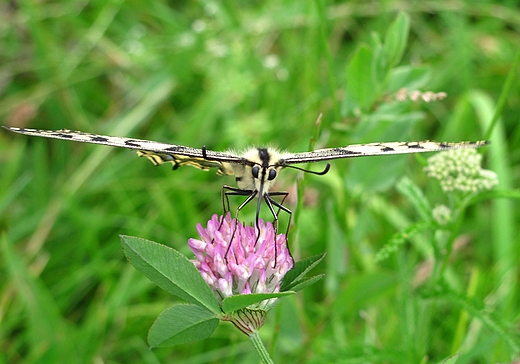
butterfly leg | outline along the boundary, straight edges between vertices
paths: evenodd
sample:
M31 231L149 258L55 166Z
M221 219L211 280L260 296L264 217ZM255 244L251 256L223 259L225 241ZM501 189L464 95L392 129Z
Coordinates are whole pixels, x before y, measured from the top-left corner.
M274 191L276 192L271 192L264 196L264 198L274 218L274 224L277 231L278 225L278 217L281 210L289 214L289 221L286 232L287 235L291 220L292 211L283 205L283 204L289 193L284 191ZM276 202L275 200L271 198L273 196L282 196L282 199L280 203ZM273 205L279 209L275 214L274 210Z
M222 196L223 208L225 213L230 211L229 202L229 196L247 196L246 200L238 207L235 218L238 219L238 214L243 208L246 205L253 199L257 196L257 191L249 190L242 189L230 186L224 185L222 191Z
M225 185L224 185L222 189L221 200L222 198L223 215L225 216L229 211L230 213L230 205L229 201L228 194L226 193L228 189L232 189L233 187Z
M292 255L290 251L287 238L292 216L292 211L283 205L283 203L288 195L288 192L278 191L280 192L272 192L263 196L266 203L274 218L274 224L276 233L278 230L278 215L281 209L282 210L289 214L289 220L287 225L286 236L286 242L289 253L292 259ZM282 200L280 203L274 200L271 196L283 196ZM276 267L277 255L277 247L275 242L275 260L273 268ZM278 212L274 212L274 206L278 208Z
M238 217L239 213L251 200L255 198L258 192L251 190L246 190L230 186L224 185L222 191L222 198L224 211L225 213L230 211L229 202L229 196L247 196L246 200L238 207L234 218L235 224L234 230L227 249L225 255L226 258L235 234L238 221ZM224 220L222 220L221 225L222 226Z

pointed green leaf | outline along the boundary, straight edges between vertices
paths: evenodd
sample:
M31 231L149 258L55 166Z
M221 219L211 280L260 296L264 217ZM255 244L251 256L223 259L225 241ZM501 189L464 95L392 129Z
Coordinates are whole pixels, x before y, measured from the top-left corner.
M391 25L385 37L384 46L387 56L388 63L392 67L396 65L400 62L404 52L407 42L410 24L410 20L408 15L404 13L400 13L396 19Z
M372 50L365 45L362 45L357 48L349 62L346 71L346 96L350 103L355 102L351 107L363 110L368 110L376 96L376 91L377 87L374 83L372 72L373 56ZM349 110L347 111L351 112L354 110Z
M403 88L410 90L420 89L427 85L430 80L432 76L432 72L431 68L424 66L415 67L415 66L405 66L392 69L389 76L388 85L388 90L393 93Z
M377 44L373 49L373 56L372 73L374 82L374 86L378 93L382 90L385 85L385 82L389 73L389 66L385 49L381 44Z
M408 241L415 235L421 232L426 231L432 227L431 223L427 222L419 222L411 225L395 233L383 247L376 253L375 257L375 261L378 262L388 259L389 256L394 253L404 244Z
M474 204L487 200L492 199L513 199L520 200L520 189L514 190L494 190L481 192L477 195L471 197L468 202L468 206Z
M287 291L285 292L274 293L258 294L251 294L235 295L227 298L222 301L222 307L225 313L233 312L246 307L253 304L272 298L278 298L294 294L296 293L292 291Z
M389 158L368 158L357 160L348 166L348 171L345 176L347 185L351 190L377 191L379 192L388 190L394 185L397 179L403 175L405 167L407 163L407 157L402 155ZM407 129L407 126L403 126L403 129Z
M300 280L325 257L326 253L316 255L295 263L292 269L288 272L287 272L282 281L280 290L283 292L289 290L288 286L293 286Z
M219 321L214 313L200 306L187 304L180 304L171 307L163 311L158 317L150 329L148 335L148 343L151 348L162 346L169 346L187 343L204 339L210 336L216 328Z
M290 290L296 292L301 290L313 284L321 279L325 276L325 274L321 274L319 275L307 278L303 278L296 281L287 288Z
M202 277L200 273L190 261L185 256L173 249L164 245L140 238L120 235L124 252L132 265L160 287L172 294L189 302L206 308L215 313L220 313L220 308L218 303L211 290Z
M404 177L396 184L396 189L411 202L415 209L418 213L423 221L428 222L432 220L432 210L431 206L429 202L426 198L421 189L408 178Z
M455 364L461 355L460 353L456 353L443 360L442 361L443 364Z

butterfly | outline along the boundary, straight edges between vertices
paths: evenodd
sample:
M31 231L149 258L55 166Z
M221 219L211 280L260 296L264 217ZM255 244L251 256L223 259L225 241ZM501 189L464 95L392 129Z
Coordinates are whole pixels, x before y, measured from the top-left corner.
M130 138L108 136L68 130L44 130L3 126L8 130L27 135L120 147L136 150L138 155L148 158L153 164L158 165L171 162L174 170L184 165L188 165L204 170L216 168L219 175L234 175L238 187L223 185L223 203L225 211L229 211L229 202L227 198L232 195L246 196L245 200L237 209L237 216L239 211L256 197L258 197L256 209L256 222L258 222L262 200L266 203L276 223L278 218L275 208L282 210L291 215L291 211L282 204L289 192L279 191L270 191L281 169L291 168L318 175L324 175L329 171L330 163L320 172L307 170L293 165L314 162L320 162L344 158L442 151L463 148L477 148L486 145L488 141L462 142L436 142L432 141L410 142L391 142L360 144L356 144L340 147L315 150L310 152L290 153L277 150L273 148L252 148L240 154L231 151L219 152L208 150L204 147L199 149L184 146L153 141ZM274 201L273 196L282 196L282 202Z

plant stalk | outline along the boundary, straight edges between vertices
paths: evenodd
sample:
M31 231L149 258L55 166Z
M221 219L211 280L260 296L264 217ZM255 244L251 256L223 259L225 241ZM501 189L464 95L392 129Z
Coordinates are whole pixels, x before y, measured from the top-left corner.
M253 331L249 336L257 352L260 357L263 364L274 364L274 363L270 357L263 343L260 338L258 331Z

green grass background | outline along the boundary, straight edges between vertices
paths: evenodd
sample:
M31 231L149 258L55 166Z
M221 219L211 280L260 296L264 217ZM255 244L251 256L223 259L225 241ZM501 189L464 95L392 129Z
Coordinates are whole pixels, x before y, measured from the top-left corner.
M386 140L482 140L497 108L499 112L491 144L484 152L485 167L499 173L499 191L510 191L505 199L486 198L469 208L457 233L464 244L452 253L444 277L451 289L437 294L415 283L431 259L431 231L414 235L386 260L376 263L375 254L398 232L421 220L411 203L396 190L396 183L405 176L419 186L433 206L449 200L422 170L424 158L401 156L335 161L328 176L305 176L305 201L296 208L292 198L288 205L299 215L290 240L297 258L328 252L317 271L326 273L325 279L283 302L272 311L261 333L276 363L507 363L519 358L519 303L518 290L519 233L518 188L520 149L520 87L509 75L520 44L520 8L517 1L272 1L98 1L37 2L23 1L0 2L0 124L50 129L67 128L108 135L135 137L215 150L241 149L251 145L271 145L292 151L307 151L320 113L324 113L316 148ZM179 300L153 285L124 259L117 234L134 235L166 244L188 255L187 238L196 237L195 225L221 212L220 188L235 181L186 167L173 172L168 166L157 167L127 150L21 136L0 131L0 363L259 363L249 339L226 322L207 340L188 345L148 350L145 336L156 315ZM401 10L410 16L410 33L401 63L430 69L421 91L447 92L448 99L431 103L405 103L399 119L371 117L388 104L381 98L364 109L354 109L346 85L359 74L347 68L357 47L382 39ZM277 189L290 191L299 175L293 171L283 171ZM245 221L252 221L253 208L241 215Z

